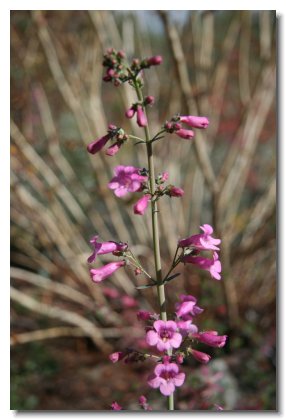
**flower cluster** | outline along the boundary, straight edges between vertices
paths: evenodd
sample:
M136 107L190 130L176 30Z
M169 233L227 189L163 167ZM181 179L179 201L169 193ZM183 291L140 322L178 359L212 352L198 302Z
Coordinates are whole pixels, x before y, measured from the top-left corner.
M183 128L182 123L186 123L189 127L194 128L204 129L208 127L209 121L207 117L193 116L177 116L173 117L171 121L167 121L164 125L164 129L169 133L174 133L181 138L188 140L192 139L194 136L194 131L192 130Z
M119 150L120 148L128 138L128 135L126 135L123 129L116 126L112 124L109 124L107 134L102 137L91 142L87 147L88 152L92 154L95 154L102 150L108 141L114 138L116 139L115 143L108 147L106 151L106 155L111 156L115 155Z
M205 224L200 227L204 234L199 234L188 237L179 241L178 246L184 249L184 255L181 261L185 263L190 263L195 265L202 269L209 271L212 277L217 280L221 280L221 264L217 251L221 250L217 245L221 244L221 239L216 239L211 236L213 232L213 228L209 224ZM212 255L211 258L201 256L197 256L203 251L212 251Z

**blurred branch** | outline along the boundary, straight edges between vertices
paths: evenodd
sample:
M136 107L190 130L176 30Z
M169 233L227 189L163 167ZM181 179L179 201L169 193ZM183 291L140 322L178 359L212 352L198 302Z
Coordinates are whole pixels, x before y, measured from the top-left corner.
M11 286L11 299L15 301L19 304L27 308L44 316L57 319L76 326L80 328L85 334L90 337L97 346L99 350L105 352L109 352L113 349L106 341L103 336L100 329L98 328L91 322L82 316L71 311L66 310L40 302Z

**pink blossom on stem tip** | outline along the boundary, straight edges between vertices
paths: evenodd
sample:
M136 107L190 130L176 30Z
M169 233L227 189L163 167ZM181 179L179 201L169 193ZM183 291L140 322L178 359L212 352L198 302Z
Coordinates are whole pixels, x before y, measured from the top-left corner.
M213 238L211 235L213 232L213 227L207 224L203 224L205 225L200 226L201 230L205 233L201 234L193 235L184 239L183 239L178 242L178 246L183 247L193 246L197 249L202 250L218 250L220 249L216 246L222 242L220 241L222 240Z
M180 129L176 131L175 130L175 134L179 136L181 138L189 140L193 138L194 136L194 132L191 130L180 128L182 129Z
M113 363L115 363L123 359L126 355L126 353L122 352L115 352L109 355L109 360Z
M90 269L90 274L92 281L98 283L105 279L109 277L116 271L120 268L126 265L126 263L123 259L122 261L112 262L105 265L99 268L95 269Z
M176 303L175 305L176 311L176 315L184 320L184 316L189 315L195 316L203 312L203 309L196 305L197 300L194 296L190 295L186 295L182 294L181 296L180 294L180 302Z
M146 194L137 201L133 207L134 214L140 215L144 215L145 212L148 206L151 196L150 194Z
M138 105L137 108L137 123L139 127L146 127L147 125L147 119L145 114L141 105Z
M206 364L210 361L211 357L211 356L203 352L193 349L191 349L191 353L194 358L200 362Z
M228 335L219 336L217 331L204 331L206 332L202 332L195 334L193 334L192 337L203 343L208 345L212 347L217 347L221 348L222 347L226 344L227 336Z
M178 327L175 321L166 321L158 320L153 323L154 330L147 331L146 338L146 342L151 346L156 346L159 351L163 351L168 350L173 348L177 348L180 346L182 339L182 335L177 332Z
M129 192L135 192L140 190L143 182L147 181L148 177L147 176L143 176L139 174L140 168L135 167L131 166L127 166L119 165L114 168L114 176L108 184L108 187L113 190L117 197L122 197Z
M111 253L117 251L123 252L124 251L128 248L128 244L126 243L112 241L104 242L97 242L99 235L95 235L90 241L94 248L94 252L92 254L88 259L88 263L91 263L95 261L97 255L101 255Z
M169 190L169 195L172 197L182 197L184 194L184 190L181 188L173 186L171 186Z
M204 117L196 116L181 116L180 119L181 122L185 123L191 127L198 128L207 128L209 124L209 122L208 118Z
M161 393L165 396L170 396L175 391L175 387L179 387L183 385L185 378L185 373L179 371L179 366L175 363L171 363L167 362L157 364L154 370L154 374L148 377L148 382L149 386L153 388L159 388Z
M212 259L203 257L195 257L191 255L188 255L182 258L182 262L187 263L191 263L198 266L200 268L209 271L213 279L220 280L221 278L221 263L218 258L218 254L214 251Z
M95 154L101 150L110 139L112 135L108 134L90 143L87 147L88 152L92 154Z
M157 65L161 64L163 60L162 56L158 55L151 57L147 59L148 66L149 65Z

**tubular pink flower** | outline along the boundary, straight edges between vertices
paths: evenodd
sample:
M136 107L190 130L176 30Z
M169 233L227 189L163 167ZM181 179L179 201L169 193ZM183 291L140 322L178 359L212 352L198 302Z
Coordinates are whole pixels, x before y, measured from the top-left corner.
M198 333L192 335L192 338L196 338L199 341L212 347L217 347L221 348L222 347L226 344L227 336L228 335L219 336L217 331L207 331Z
M169 190L169 195L172 197L182 197L184 194L184 190L178 187L172 186Z
M194 358L200 362L206 364L210 361L211 357L211 356L203 352L193 349L191 349L191 353Z
M156 346L159 351L163 351L168 350L173 348L177 348L180 346L182 339L182 335L177 332L178 327L175 321L164 321L158 320L153 323L154 330L147 331L146 338L146 342L151 346Z
M175 134L179 136L181 138L186 139L188 140L193 138L194 136L194 132L191 130L180 128L182 129L180 129L176 131L175 130Z
M119 165L114 168L114 173L115 175L108 184L108 187L113 190L117 197L122 197L129 192L135 192L141 189L142 183L148 180L148 176L143 176L139 174L140 168L135 167L131 166L127 166Z
M154 65L159 65L161 64L163 60L162 56L158 55L151 57L147 59L147 62L149 66Z
M88 263L91 263L95 261L97 255L101 255L111 253L117 251L123 252L124 251L128 248L128 244L126 243L111 241L105 242L99 243L101 242L97 242L98 238L98 235L95 235L90 241L94 248L94 252L92 254L88 259Z
M183 257L182 262L187 263L191 263L196 265L202 269L209 271L213 279L220 280L221 278L221 263L218 258L218 255L215 251L212 259L201 257L194 257L190 255Z
M126 265L126 261L122 260L121 261L113 262L107 264L99 268L95 269L90 269L90 274L92 281L98 283L105 279L109 277L116 271L120 268Z
M134 117L132 116L134 116L136 111L134 106L133 105L125 112L125 116L130 119Z
M133 207L134 214L140 215L144 215L145 212L148 206L151 196L150 194L146 194L137 201Z
M114 143L114 144L107 148L107 149L105 153L106 155L110 156L114 156L120 149L123 143L121 142L123 141L118 141Z
M110 139L112 135L108 134L90 143L87 147L88 152L92 154L95 154L101 150Z
M137 123L139 127L146 127L147 125L147 119L145 114L141 105L138 105L137 108Z
M219 248L215 245L220 245L221 241L222 240L213 238L211 235L213 233L213 229L210 225L206 224L200 226L201 230L205 233L201 234L193 235L187 238L183 239L178 242L178 246L183 247L193 246L197 249L202 250L219 250Z
M180 294L180 302L175 304L177 318L178 317L185 319L184 318L184 316L189 315L195 316L203 312L203 309L196 305L197 300L194 296L190 295L186 295L182 294L181 296Z
M165 396L169 396L175 391L175 387L179 387L183 385L185 378L185 373L179 372L179 368L177 364L173 363L166 362L164 363L157 364L154 370L154 374L148 378L148 383L150 387L155 388L159 388L161 393Z
M191 127L198 128L207 128L209 124L209 122L208 118L204 117L196 116L181 116L180 119L181 122L185 123Z
M189 334L195 334L199 331L198 330L197 326L192 323L192 320L181 320L177 321L177 324L179 331L183 338Z

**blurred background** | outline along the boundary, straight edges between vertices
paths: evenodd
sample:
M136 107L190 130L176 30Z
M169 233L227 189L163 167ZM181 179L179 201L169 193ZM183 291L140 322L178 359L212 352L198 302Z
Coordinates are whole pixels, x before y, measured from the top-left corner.
M163 55L164 63L145 72L145 93L155 96L156 102L148 113L152 133L156 133L164 122L176 113L209 116L210 124L207 130L197 131L193 144L170 135L154 146L157 172L169 171L171 182L185 190L183 199L161 199L160 223L163 269L168 270L178 239L198 232L200 223L211 223L215 229L215 237L222 238L223 277L221 282L214 282L208 274L188 266L177 270L183 274L167 286L168 308L171 314L180 293L192 293L205 310L198 318L197 323L201 330L216 330L230 337L224 349L211 349L212 360L206 367L190 359L182 367L189 377L176 394L176 407L181 410L212 410L215 403L229 410L276 410L276 323L275 210L276 98L275 93L276 16L274 11L12 11L11 16L11 330L11 410L109 410L111 402L115 400L126 409L136 410L138 397L146 394L153 409L164 409L165 404L158 392L145 386L152 364L110 364L107 354L133 345L144 346L144 327L136 319L137 309L158 311L154 288L139 291L134 287L147 283L143 276L136 277L131 269L121 270L98 286L91 282L86 261L91 252L88 240L97 233L102 241L115 240L127 241L149 271L154 270L150 224L147 217L136 217L131 210L137 197L117 199L106 186L117 164L146 166L145 146L128 144L112 159L101 152L93 157L86 152L86 144L106 133L108 123L113 123L140 137L140 131L135 122L123 116L136 97L129 84L118 87L103 82L102 54L108 48L123 49L130 58ZM111 259L102 257L102 263Z

